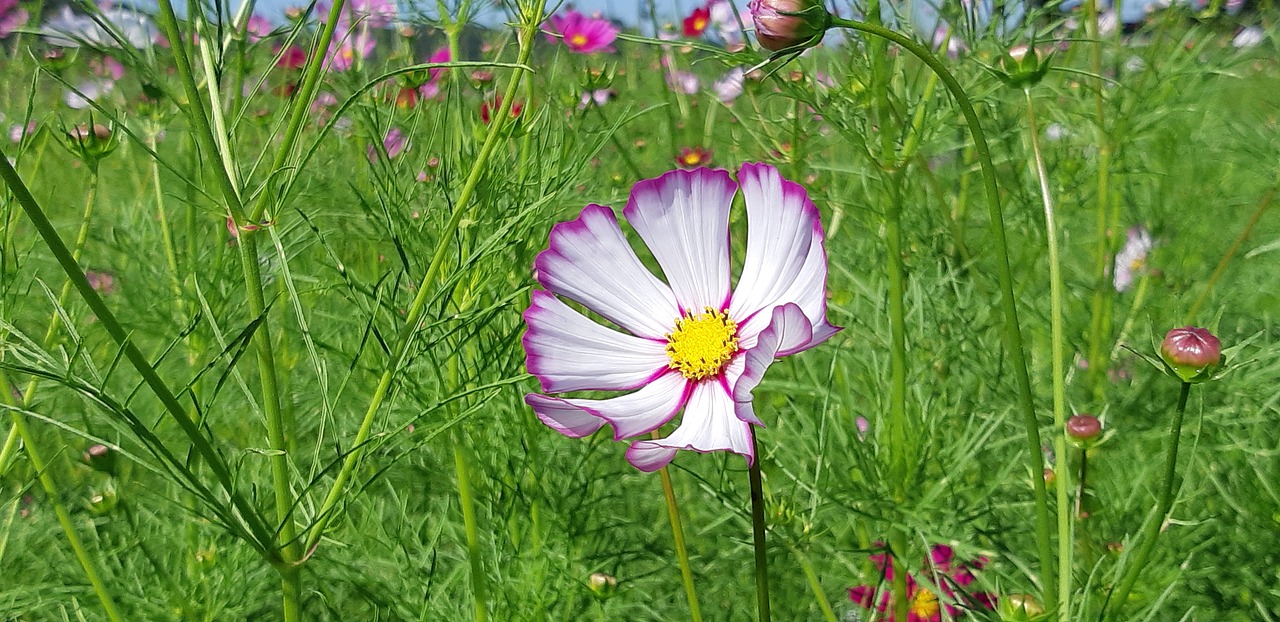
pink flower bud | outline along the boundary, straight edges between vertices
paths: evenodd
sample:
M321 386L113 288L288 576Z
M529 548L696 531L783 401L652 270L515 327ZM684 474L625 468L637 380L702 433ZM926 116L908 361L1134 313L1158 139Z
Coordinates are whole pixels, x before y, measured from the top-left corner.
M1161 345L1161 356L1172 372L1185 382L1201 382L1210 378L1213 372L1222 361L1221 342L1206 329L1188 326L1170 330L1166 335Z
M1068 436L1077 441L1084 442L1089 442L1097 439L1101 432L1101 422L1096 416L1085 414L1070 416L1065 425Z
M778 51L807 43L815 44L830 24L830 16L823 5L819 0L751 0L749 8L756 30L756 38L762 47L771 51Z

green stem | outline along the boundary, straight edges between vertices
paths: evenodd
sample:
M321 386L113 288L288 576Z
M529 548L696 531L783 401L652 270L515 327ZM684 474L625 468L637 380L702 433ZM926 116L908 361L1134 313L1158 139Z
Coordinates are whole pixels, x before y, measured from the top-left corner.
M23 442L24 451L42 486L77 560L103 606L108 618L114 622L123 620L112 597L98 574L92 559L82 542L75 528L70 515L60 501L60 494L54 477L49 473L48 466L37 447L35 441L25 423L24 407L18 405L7 377L0 373L0 392L3 400L10 408L13 427Z
M1273 186L1263 197L1246 225L1232 245L1219 262L1211 276L1206 282L1201 292L1188 310L1183 320L1185 324L1192 324L1194 318L1233 258L1250 236L1254 228L1273 200L1280 186Z
M1183 382L1181 388L1166 454L1165 468L1160 495L1155 513L1144 526L1141 536L1141 543L1133 560L1127 567L1118 587L1108 597L1106 611L1110 614L1103 618L1118 620L1131 592L1142 570L1148 562L1158 537L1172 507L1176 478L1176 467L1180 436L1191 383Z
M470 484L470 477L466 450L462 439L454 435L454 454L455 470L458 481L459 500L463 514L474 601L475 622L485 622L487 618L487 588L482 561L479 552L479 540L474 500Z
M374 391L350 450L318 513L316 521L306 529L305 551L308 556L313 552L333 515L335 507L345 491L345 487L361 458L378 412L391 387L392 380L401 367L412 340L417 332L435 281L452 246L448 240L456 232L482 176L510 117L510 109L523 75L523 69L515 69L506 89L502 102L494 117L485 140L460 193L449 219L442 230L430 263L417 289L417 293L409 308L404 324L396 337L395 346L386 362L386 366ZM532 52L532 43L542 16L540 9L525 16L518 38L520 48L518 65L526 65Z
M1047 172L1039 139L1039 131L1030 88L1023 90L1026 99L1028 129L1033 157L1033 167L1038 183L1044 209L1050 277L1051 331L1051 373L1052 377L1054 430L1053 435L1054 451L1065 468L1067 455L1066 436L1066 359L1063 314L1063 282L1055 211ZM1060 622L1070 621L1070 599L1072 587L1072 516L1066 509L1069 503L1068 486L1068 469L1059 467L1055 482L1057 502L1058 554L1058 603L1047 603L1056 608Z
M1037 530L1037 545L1040 561L1040 577L1047 602L1057 602L1056 577L1053 563L1047 490L1041 474L1044 468L1039 427L1033 399L1014 293L1004 222L994 168L986 139L979 120L970 100L960 85L943 64L925 47L908 37L880 26L833 17L832 25L857 30L892 41L917 57L937 73L960 107L974 140L974 147L981 166L988 207L992 240L997 257L996 266L1001 292L1001 303L1004 319L1002 327L1026 430L1028 459L1033 477Z
M751 502L757 602L758 622L767 622L771 621L767 561L765 507L763 492L761 465L761 458L756 437L752 434L752 451L754 458L749 470L750 498Z
M671 477L668 469L665 465L659 471L664 493L664 497L673 534L673 540L682 576L682 580L690 610L690 621L695 622L701 622L702 618L693 579L693 575L685 541L681 521ZM657 439L659 435L656 431L651 434L653 438Z
M892 566L893 576L891 588L893 595L892 599L895 620L908 620L910 601L907 597L908 589L907 578L909 570L903 560L907 551L907 537L905 532L902 528L896 527L892 531L890 537L890 552L889 561Z
M1088 383L1098 404L1105 403L1105 374L1109 361L1104 356L1105 342L1109 331L1107 318L1114 291L1107 274L1111 263L1112 234L1109 215L1111 185L1110 176L1112 146L1105 125L1106 101L1102 73L1101 46L1097 0L1085 0L1085 23L1087 35L1094 43L1091 47L1091 70L1094 76L1094 122L1098 152L1098 170L1096 204L1096 236L1094 279L1095 285L1091 306L1091 317L1088 360L1089 364Z
M799 563L820 610L822 611L823 617L827 622L839 622L825 595L819 578L807 556L794 545L789 542L784 542L796 558Z

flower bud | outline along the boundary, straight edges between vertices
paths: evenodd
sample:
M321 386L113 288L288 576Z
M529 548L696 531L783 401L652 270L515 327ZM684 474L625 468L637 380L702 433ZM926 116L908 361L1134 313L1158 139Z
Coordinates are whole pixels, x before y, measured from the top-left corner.
M1000 70L994 72L1006 85L1016 88L1027 88L1035 85L1045 76L1050 66L1047 57L1042 58L1034 45L1018 45L1007 50L999 59Z
M96 123L92 124L82 124L66 131L66 146L70 151L78 156L86 163L95 166L103 158L111 154L118 145L118 140L113 129L109 126Z
M1167 366L1168 370L1183 381L1189 383L1202 382L1210 379L1220 364L1222 357L1220 340L1206 329L1189 326L1170 330L1166 335L1161 345L1161 357Z
M1100 421L1097 417L1087 414L1070 416L1065 425L1067 435L1079 445L1087 447L1097 441L1101 433L1102 426Z
M117 506L119 502L118 496L113 486L109 485L102 490L92 493L87 502L88 509L95 515L102 516L111 513Z
M748 6L755 26L757 40L762 47L774 52L790 48L815 45L820 39L830 25L831 18L820 0L752 0Z
M1044 614L1044 609L1031 594L1013 594L1000 598L999 614L1001 622L1029 622Z
M41 66L50 72L55 74L59 74L69 68L73 65L77 54L78 48L51 48L43 53L39 60Z
M588 580L588 587L598 598L610 598L616 590L617 586L617 580L612 576L605 573L593 573Z
M85 451L83 458L84 462L94 470L109 475L115 475L116 471L116 453L106 446L101 444L94 444Z

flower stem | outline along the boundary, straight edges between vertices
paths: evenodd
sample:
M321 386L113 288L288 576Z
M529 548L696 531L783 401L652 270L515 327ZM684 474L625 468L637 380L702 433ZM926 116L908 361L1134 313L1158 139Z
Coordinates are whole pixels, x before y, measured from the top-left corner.
M1001 291L1001 302L1004 319L1002 327L1026 430L1028 459L1033 483L1037 530L1037 545L1040 562L1040 578L1045 594L1045 602L1057 602L1056 579L1050 533L1051 521L1045 484L1041 476L1044 466L1038 421L1036 416L1014 294L1002 209L994 169L985 135L971 101L955 78L929 50L909 37L877 25L834 17L831 24L882 37L897 44L917 57L939 76L960 107L973 138L975 151L981 166L988 207L992 240L997 255L996 268Z
M1096 203L1095 287L1091 307L1088 360L1089 364L1088 383L1098 404L1104 403L1106 387L1105 380L1109 359L1104 358L1105 341L1110 330L1109 318L1114 297L1114 289L1108 279L1108 270L1112 262L1111 239L1114 218L1109 216L1111 185L1110 173L1113 147L1105 125L1106 100L1102 72L1099 7L1097 0L1085 0L1085 23L1087 38L1092 41L1090 61L1092 74L1097 77L1094 81L1094 122L1098 152L1098 169Z
M659 470L669 519L672 527L673 539L681 572L683 584L690 609L690 621L695 622L701 622L702 617L694 584L693 577L675 494L668 467L664 466ZM652 435L653 439L659 438L656 431Z
M371 398L356 435L335 480L318 511L316 521L307 529L304 549L308 555L314 550L330 521L352 475L362 456L378 412L391 387L392 381L402 365L412 340L418 330L428 299L435 289L433 285L443 266L445 258L454 247L448 241L450 236L458 230L463 216L467 211L482 176L510 117L510 110L525 70L517 67L508 82L502 102L495 114L484 143L476 157L448 220L441 230L436 249L420 283L381 376ZM540 8L524 13L518 37L520 47L518 65L526 65L532 52L533 40L542 16Z
M823 618L828 622L839 622L823 591L821 583L808 557L797 547L784 539L784 543L797 559L808 583L814 595L815 600L823 614Z
M474 615L476 622L484 622L488 619L487 596L487 588L482 561L479 551L479 540L474 499L470 483L470 473L464 440L455 434L454 439L454 459L460 503L463 515L474 603Z
M1116 588L1108 597L1104 606L1108 614L1103 619L1119 619L1128 597L1142 570L1149 560L1162 527L1172 507L1176 477L1177 454L1185 410L1191 384L1183 381L1181 388L1166 454L1165 470L1155 515L1144 525L1140 544L1132 563L1128 564L1124 575Z
M42 486L77 560L103 606L108 618L114 622L123 620L109 591L97 572L93 560L84 546L66 509L59 499L60 495L55 478L49 473L49 466L36 446L30 431L27 427L22 407L18 405L7 377L0 373L0 394L10 410L13 426L23 443L24 451Z
M1026 99L1028 129L1033 158L1033 165L1043 204L1050 275L1051 335L1051 369L1053 393L1053 451L1065 467L1067 457L1066 434L1066 361L1063 319L1063 283L1055 211L1047 172L1039 139L1039 132L1031 90L1027 88L1023 90ZM1072 587L1072 515L1065 509L1069 506L1068 484L1068 469L1060 468L1055 480L1057 504L1058 556L1058 601L1056 605L1059 621L1066 622L1070 621L1070 598Z
M760 456L756 439L753 433L752 438L752 450L754 457L749 470L750 495L752 510L753 540L758 618L759 622L771 622L767 568L765 509L763 492Z

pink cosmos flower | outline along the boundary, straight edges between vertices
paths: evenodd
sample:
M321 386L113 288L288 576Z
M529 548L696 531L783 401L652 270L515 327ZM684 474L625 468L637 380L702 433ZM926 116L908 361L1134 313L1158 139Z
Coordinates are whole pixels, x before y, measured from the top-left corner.
M970 562L954 562L954 550L946 545L934 545L924 567L925 585L909 572L907 576L907 597L910 602L907 622L942 622L945 609L948 621L962 616L970 609L978 607L993 610L997 601L994 595L982 592L969 592L967 588L976 580L972 571L982 569L988 561L984 556ZM865 608L878 610L882 615L879 619L888 622L895 622L891 593L874 585L859 585L849 590L851 601ZM893 569L885 553L870 555L885 583L891 583L894 577Z
M692 13L683 19L682 26L683 34L687 37L700 37L710 24L710 7L705 6L694 9Z
M551 16L548 20L548 39L554 41L559 37L572 52L583 54L589 54L597 52L613 52L611 45L618 35L618 29L607 20L585 16L573 10L568 10L562 15Z
M700 80L697 74L689 71L669 69L667 75L667 82L668 86L672 91L688 95L696 94L700 88Z
M260 15L254 14L249 19L247 23L247 31L248 37L251 42L257 42L271 34L273 27L268 19Z
M404 151L408 146L408 141L400 129L393 127L388 130L383 140L383 148L385 149L388 159L394 159ZM367 152L368 159L371 163L375 163L379 160L381 155L375 145L369 145Z
M117 60L109 56L104 56L100 58L92 58L88 63L89 68L93 74L103 78L107 78L113 81L119 81L124 77L125 69L123 65Z
M622 232L612 208L589 204L576 219L553 227L548 248L535 259L536 278L545 289L534 293L524 316L528 329L523 338L527 368L546 392L628 391L607 399L581 399L528 393L525 400L548 427L573 438L588 436L608 423L616 440L634 439L626 455L631 465L647 473L667 465L681 448L700 452L731 451L754 461L751 425L764 426L753 410L752 395L772 361L816 346L840 330L826 321L826 255L819 213L801 186L783 179L772 165L744 163L738 176L746 206L748 227L745 259L736 288L730 290L729 212L739 187L724 170L675 171L635 184L623 214L661 267L669 285L647 270ZM650 441L646 435L672 420L683 409L682 422L665 438ZM578 303L622 329L608 327L571 308L562 298Z
M367 58L371 55L375 47L375 39L366 31L352 33L335 47L331 47L326 57L328 67L333 71L346 71L354 66L357 56L362 59Z
M29 17L29 13L18 7L18 0L0 0L0 38L6 37L15 30L25 25Z
M297 45L291 45L282 52L276 50L280 55L276 65L278 68L289 69L302 69L305 65L307 58L307 52L301 47Z
M712 89L715 93L718 100L725 104L729 104L736 100L743 92L744 86L745 73L743 67L735 67L730 69L720 78L713 83Z

